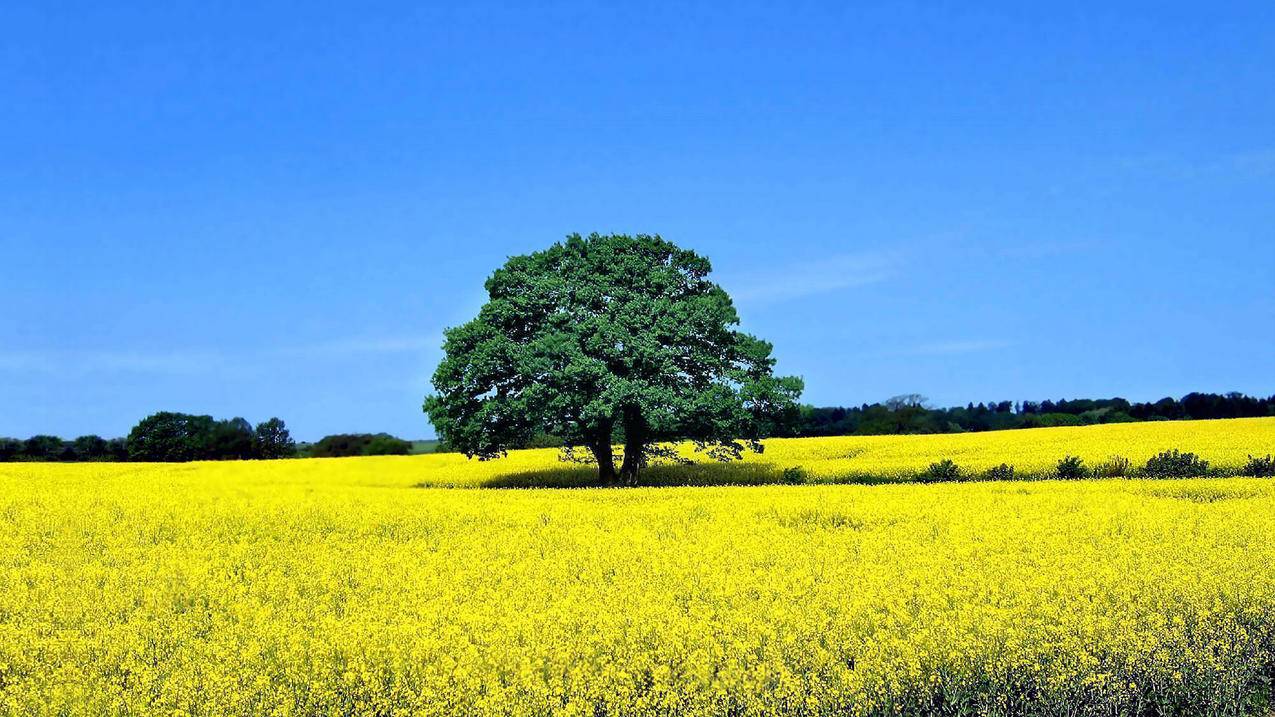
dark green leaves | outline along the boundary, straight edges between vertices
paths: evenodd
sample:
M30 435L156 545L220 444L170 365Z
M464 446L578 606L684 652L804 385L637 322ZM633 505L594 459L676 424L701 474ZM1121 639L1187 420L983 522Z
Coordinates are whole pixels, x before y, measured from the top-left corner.
M490 299L472 322L446 331L445 357L432 379L437 393L426 399L425 409L437 430L447 441L469 455L487 459L524 443L537 433L550 433L596 453L607 452L613 438L622 439L645 460L656 441L690 439L719 457L737 456L744 442L754 443L795 413L801 379L774 377L770 344L736 330L739 318L727 293L706 278L711 270L708 260L654 236L595 235L572 237L541 252L512 258L485 282Z

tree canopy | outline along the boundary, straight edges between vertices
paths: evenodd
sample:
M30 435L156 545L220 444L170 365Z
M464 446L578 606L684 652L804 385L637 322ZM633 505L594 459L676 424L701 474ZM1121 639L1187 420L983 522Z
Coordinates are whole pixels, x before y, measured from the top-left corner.
M745 448L762 449L759 441L795 415L802 382L798 377L774 377L771 344L735 329L741 323L728 293L709 279L710 261L654 235L573 235L543 251L511 258L485 282L489 299L474 320L446 331L445 356L432 378L435 391L423 405L433 425L450 445L472 457L493 458L544 433L561 437L568 446L586 448L597 462L601 481L633 483L640 469L656 456L677 457L658 446L663 440L688 439L720 461L739 457ZM617 438L623 445L623 462L617 474L613 446Z
M254 427L247 420L238 417L227 420L217 420L207 415L194 415L172 412L158 412L147 417L134 426L127 439L127 451L129 459L135 461L178 462L197 460L226 460L288 457L295 454L295 445L283 421L274 417Z

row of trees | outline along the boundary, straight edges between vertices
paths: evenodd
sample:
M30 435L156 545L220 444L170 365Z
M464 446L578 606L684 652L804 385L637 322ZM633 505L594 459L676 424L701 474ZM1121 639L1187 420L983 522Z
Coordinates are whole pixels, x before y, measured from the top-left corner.
M339 434L326 436L315 444L305 446L303 452L309 457L321 458L381 455L406 455L412 452L412 443L385 433L376 434Z
M377 455L405 455L413 452L413 443L385 433L330 435L313 444L296 444L282 419L272 418L254 426L243 418L217 420L210 416L170 412L160 412L147 417L134 426L126 438L105 439L96 435L85 435L70 441L51 435L39 435L26 439L0 438L0 461L47 461L52 462L109 461L181 462L199 460L275 459L298 457L331 457Z
M900 395L883 402L847 408L803 406L790 423L775 426L774 435L811 436L947 433L1118 422L1275 416L1275 396L1260 398L1234 392L1225 394L1191 393L1181 398L1134 403L1121 398L972 403L963 407L933 408L918 394ZM385 433L330 435L313 444L296 445L283 421L275 417L254 426L242 418L215 420L211 416L161 412L140 421L126 438L105 439L93 434L69 440L41 434L27 439L0 438L0 461L175 461L383 455L405 455L413 452L413 443ZM563 446L562 438L540 432L525 442L524 447ZM453 447L441 442L437 451L451 451Z
M1230 418L1275 416L1275 396L1263 398L1233 392L1225 394L1190 393L1180 399L1164 398L1154 402L1133 403L1123 398L1028 401L997 401L947 408L930 408L923 396L912 394L894 397L884 402L853 407L824 407L802 406L796 422L783 434L793 436L815 436L946 433L1139 421Z
M219 420L207 415L195 415L172 412L159 412L140 421L125 438L105 439L96 435L85 435L70 441L51 435L39 435L23 440L0 437L0 461L133 461L178 462L197 460L267 459L294 457L298 450L284 422L274 417L254 426L243 418Z
M927 398L918 394L899 395L882 402L852 407L818 407L802 404L789 422L776 424L772 435L790 437L956 433L1041 427L1092 425L1106 423L1275 416L1275 397L1257 398L1234 392L1225 394L1190 393L1180 399L1166 398L1153 402L1133 403L1123 398L1028 401L996 401L946 408L934 408L927 405ZM542 432L533 435L518 446L524 448L559 447L564 445L563 438ZM448 452L456 449L443 440L437 448L437 452Z
M65 440L59 437L50 435L36 435L25 440L0 437L0 462L15 461L124 461L129 459L126 438L105 439L96 435L85 435L72 440Z
M296 454L296 445L283 421L274 417L254 426L241 417L223 420L217 420L207 415L195 415L171 412L160 412L145 418L134 427L127 438L129 457L133 461L178 462L197 460L272 459L291 457Z

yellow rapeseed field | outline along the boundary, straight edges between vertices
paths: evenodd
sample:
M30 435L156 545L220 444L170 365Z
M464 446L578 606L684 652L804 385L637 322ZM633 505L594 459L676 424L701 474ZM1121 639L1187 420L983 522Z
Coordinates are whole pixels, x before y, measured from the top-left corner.
M580 475L548 451L529 451L484 464L449 456L181 464L2 464L0 473L0 714L136 715L1121 714L1269 714L1275 661L1275 479L1236 478L551 490L459 490L421 485L520 485L537 478L570 482ZM976 470L1007 462L1024 472L1046 471L1068 452L1094 462L1119 453L1138 463L1166 447L1196 452L1223 470L1236 470L1250 454L1275 451L1275 419L1045 429L956 436L811 439L769 442L766 453L726 472L711 466L690 469L700 480L763 478L798 464L817 480L907 475L942 457Z

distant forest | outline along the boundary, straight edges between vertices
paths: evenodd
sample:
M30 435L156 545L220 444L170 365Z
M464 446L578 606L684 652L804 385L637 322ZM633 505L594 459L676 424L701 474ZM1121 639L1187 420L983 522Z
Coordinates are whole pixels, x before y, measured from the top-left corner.
M1026 401L998 401L946 408L930 407L926 398L916 393L896 396L883 402L851 407L817 407L803 404L789 423L775 427L775 437L796 437L954 433L1059 426L1073 426L1128 422L1275 416L1275 396L1260 398L1232 392L1227 394L1191 393L1179 399L1167 397L1154 402L1133 403L1123 398ZM562 445L555 436L539 435L527 447L552 447ZM436 451L448 452L447 444L441 444Z
M788 436L823 436L950 433L1058 426L1072 426L1123 422L1275 416L1275 396L1260 398L1232 392L1227 394L1191 393L1179 399L1167 397L1154 402L1132 403L1124 398L1027 401L999 401L947 408L928 407L925 397L913 394L894 397L883 403L865 404L858 407L823 407L803 406Z
M934 408L919 394L898 395L884 402L851 407L802 407L787 425L776 426L775 436L794 437L949 433L1145 421L1275 416L1275 396L1255 397L1235 392L1223 394L1190 393L1180 399L1164 398L1154 402L1132 403L1124 398L988 402L948 408ZM242 418L216 421L213 417L163 412L143 419L126 438L104 439L93 434L70 440L50 435L38 435L26 439L0 438L0 461L169 461L359 456L449 451L447 444L428 442L416 444L385 434L344 434L329 436L313 444L295 444L282 420L273 418L254 427ZM555 436L539 436L526 447L550 447L562 445Z

